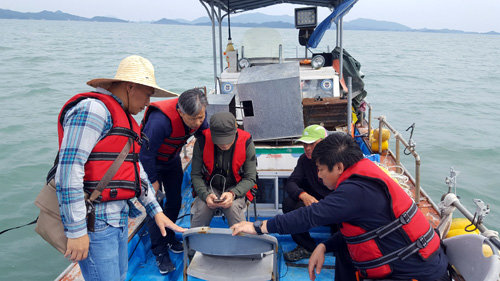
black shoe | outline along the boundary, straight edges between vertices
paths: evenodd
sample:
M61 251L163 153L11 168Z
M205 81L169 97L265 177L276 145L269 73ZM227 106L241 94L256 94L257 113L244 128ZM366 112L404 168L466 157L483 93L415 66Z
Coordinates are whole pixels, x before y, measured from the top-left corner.
M166 254L161 254L156 257L156 262L160 273L163 274L167 274L167 273L175 271L176 268L175 267L171 261L169 256L167 252Z
M174 253L182 253L183 251L183 244L176 239L174 239L173 242L169 243L167 243L167 245L170 251Z
M299 260L308 258L310 257L312 253L308 251L304 248L302 246L298 246L293 250L289 252L285 253L284 254L284 259L287 261L291 262L295 262Z

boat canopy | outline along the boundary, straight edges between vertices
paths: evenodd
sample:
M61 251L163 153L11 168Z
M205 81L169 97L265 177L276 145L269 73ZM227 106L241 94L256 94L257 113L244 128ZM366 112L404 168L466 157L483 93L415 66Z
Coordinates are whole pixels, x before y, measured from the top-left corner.
M334 22L337 24L342 17L349 12L349 11L354 5L358 0L344 0L331 14L331 15L321 22L319 26L317 26L308 41L308 47L316 48L321 40L326 30L330 29L332 23Z
M257 1L253 0L200 0L200 2L208 4L209 6L213 5L213 6L230 13L237 13L251 10L284 3L291 4L305 5L326 7L335 9L337 7L343 2L346 2L342 0L261 0Z

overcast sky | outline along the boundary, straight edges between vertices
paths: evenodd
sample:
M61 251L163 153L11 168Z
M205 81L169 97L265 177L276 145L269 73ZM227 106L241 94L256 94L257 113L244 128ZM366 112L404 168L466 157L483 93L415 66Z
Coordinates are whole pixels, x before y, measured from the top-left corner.
M500 0L373 0L360 0L346 17L346 21L361 18L366 18L397 22L416 29L421 28L439 29L443 28L482 32L495 31L500 32ZM26 12L38 12L42 10L56 11L57 10L85 17L102 16L110 16L133 21L149 21L164 18L174 19L179 18L191 20L199 17L206 16L206 11L198 0L79 0L0 0L0 8ZM273 15L281 15L286 14L291 15L294 7L290 5L280 5L255 11ZM329 13L328 9L322 8L319 14L320 21Z

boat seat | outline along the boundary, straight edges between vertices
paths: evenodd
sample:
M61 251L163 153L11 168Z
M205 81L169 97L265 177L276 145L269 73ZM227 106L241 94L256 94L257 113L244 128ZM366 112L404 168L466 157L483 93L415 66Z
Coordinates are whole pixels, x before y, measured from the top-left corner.
M482 281L497 280L500 273L500 265L499 254L495 247L491 247L494 254L489 257L485 257L483 253L483 245L487 238L481 235L475 234L466 234L444 239L443 242L446 247L446 251L450 264L452 264L467 281Z
M184 249L184 269L183 276L186 281L188 275L205 280L279 280L279 275L277 263L278 242L275 237L268 235L242 235L232 236L232 231L228 229L204 227L198 227L190 229L183 233ZM193 258L189 261L188 254L195 251Z

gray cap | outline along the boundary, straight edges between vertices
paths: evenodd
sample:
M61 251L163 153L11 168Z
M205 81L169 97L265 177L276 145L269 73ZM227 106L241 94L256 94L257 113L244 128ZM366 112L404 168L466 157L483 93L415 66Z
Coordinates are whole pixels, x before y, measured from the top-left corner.
M236 132L236 120L233 114L229 112L219 112L212 115L210 119L210 129L212 140L214 144L229 144L233 142Z

